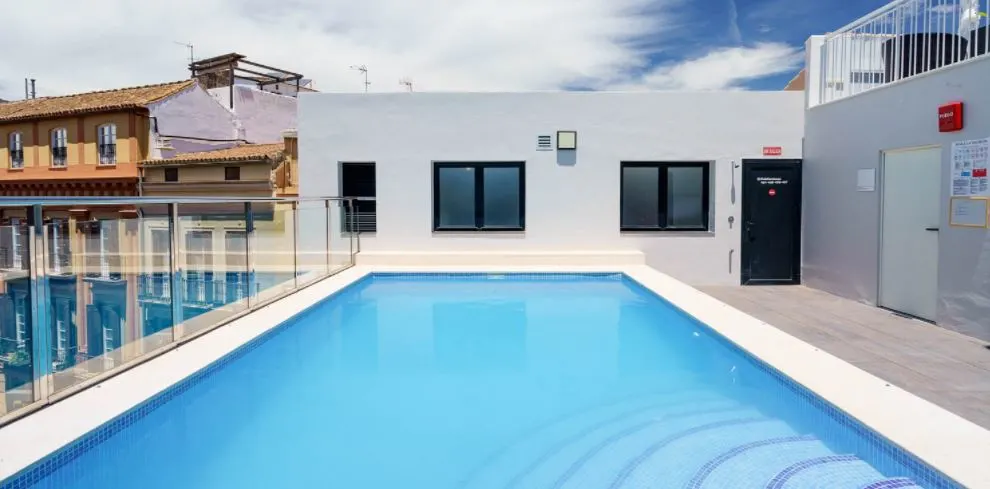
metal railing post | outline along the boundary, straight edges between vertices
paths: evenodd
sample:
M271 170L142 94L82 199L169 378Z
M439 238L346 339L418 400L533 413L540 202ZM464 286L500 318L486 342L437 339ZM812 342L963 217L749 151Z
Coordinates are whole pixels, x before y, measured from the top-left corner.
M254 263L252 251L253 247L253 239L255 230L253 210L251 202L244 202L245 222L245 247L246 259L245 264L246 268L247 294L247 306L249 310L252 306L256 292Z
M26 256L28 263L30 286L31 346L34 400L47 400L53 389L50 376L52 363L49 345L50 337L48 286L46 263L45 230L43 222L43 209L41 205L32 205L29 210L27 250Z
M350 231L349 236L349 262L352 267L356 262L355 255L355 237L358 231L356 220L356 214L353 199L349 199L346 201L348 210Z
M170 241L169 254L169 271L171 294L172 338L173 343L181 338L181 327L183 320L183 301L186 292L182 289L181 269L179 259L179 249L180 243L178 209L178 204L172 203L167 205L168 213L168 225Z
M325 200L326 224L327 228L326 237L326 247L325 251L326 269L326 274L329 275L332 271L331 245L332 227L331 209L330 200Z
M299 238L299 209L298 202L293 201L291 204L293 228L293 232L292 236L293 240L292 250L293 256L293 289L298 288L299 284L299 248L298 244Z

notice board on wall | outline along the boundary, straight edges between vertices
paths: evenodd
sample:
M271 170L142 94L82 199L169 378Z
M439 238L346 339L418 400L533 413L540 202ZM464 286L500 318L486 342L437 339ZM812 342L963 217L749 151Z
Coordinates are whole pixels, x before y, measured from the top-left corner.
M988 204L990 204L990 199L984 198L954 197L950 199L950 226L959 227L986 228L990 219Z
M988 176L988 163L990 163L990 138L953 142L951 152L951 166L950 197L990 197L990 176Z

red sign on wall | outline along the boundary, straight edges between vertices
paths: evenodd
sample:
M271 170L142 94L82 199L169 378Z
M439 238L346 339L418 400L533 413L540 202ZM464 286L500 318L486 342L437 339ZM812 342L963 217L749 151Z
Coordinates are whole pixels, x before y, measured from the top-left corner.
M778 146L763 146L763 156L782 156L782 147Z
M963 102L953 102L948 104L943 105L938 108L938 118L939 132L951 132L958 131L963 129Z

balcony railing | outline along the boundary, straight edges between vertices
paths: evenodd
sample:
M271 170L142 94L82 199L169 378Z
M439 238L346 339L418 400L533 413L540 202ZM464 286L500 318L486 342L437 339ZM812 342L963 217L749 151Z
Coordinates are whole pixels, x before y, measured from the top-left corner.
M116 164L116 144L98 144L99 164L102 165L112 165Z
M973 58L987 56L990 43L990 31L986 14L990 8L990 0L897 0L826 36L820 48L820 67L809 66L810 73L820 68L820 77L808 79L819 96L811 102L824 103L840 99Z
M159 354L352 265L359 246L359 234L344 232L341 221L355 201L349 198L294 199L59 199L48 202L0 201L0 210L6 215L28 216L16 224L0 226L0 426L54 400L69 396L145 359ZM89 211L65 217L65 207Z
M16 169L23 168L24 164L24 153L22 149L9 150L10 156L10 163L12 169Z
M67 147L63 146L56 146L51 148L52 156L52 167L65 167L67 163Z

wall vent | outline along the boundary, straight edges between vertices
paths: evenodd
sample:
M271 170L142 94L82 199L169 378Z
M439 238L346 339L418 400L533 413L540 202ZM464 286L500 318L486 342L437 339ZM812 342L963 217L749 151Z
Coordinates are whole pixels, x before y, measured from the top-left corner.
M552 150L552 135L540 135L537 139L537 150L544 151L548 151Z

